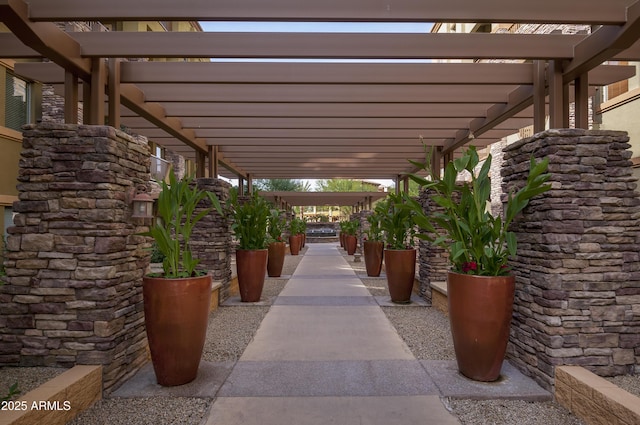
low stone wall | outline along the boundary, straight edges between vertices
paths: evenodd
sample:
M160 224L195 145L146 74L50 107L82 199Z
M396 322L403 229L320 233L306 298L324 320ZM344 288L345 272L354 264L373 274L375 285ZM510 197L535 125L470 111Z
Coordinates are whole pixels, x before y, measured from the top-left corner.
M19 201L14 203L15 227L9 228L5 261L7 276L5 285L0 287L0 365L45 366L103 365L103 381L107 392L134 373L146 361L147 353L142 297L142 275L148 267L150 240L137 234L149 229L142 223L135 223L131 216L131 201L137 186L146 184L150 179L148 146L111 127L45 123L25 128L18 181Z
M519 241L517 257L511 262L516 278L516 295L509 353L513 363L549 390L553 385L556 366L579 365L602 376L610 376L638 372L640 355L640 203L631 169L631 152L626 133L577 130L550 130L519 141L505 148L503 175L503 191L522 186L527 176L530 157L549 159L550 191L533 200L511 226Z
M606 380L578 366L562 366L556 368L555 383L555 400L574 414L590 425L608 424L625 425L640 424L640 399Z

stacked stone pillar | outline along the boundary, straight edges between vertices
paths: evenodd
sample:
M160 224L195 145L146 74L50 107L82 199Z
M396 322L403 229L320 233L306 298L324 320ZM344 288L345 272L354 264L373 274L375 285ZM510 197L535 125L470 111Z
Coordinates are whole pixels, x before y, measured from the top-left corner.
M449 257L446 249L435 245L421 238L418 243L418 262L420 282L419 294L424 299L430 303L432 302L432 282L446 282L447 278L447 273L450 269ZM423 188L416 200L422 206L423 210L427 216L444 212L443 208L436 204L432 199L435 194L434 190ZM437 237L435 234L430 237Z
M19 175L19 201L14 203L15 227L8 229L6 261L6 284L0 287L0 365L69 367L79 364L103 364L104 389L107 393L138 370L147 359L142 296L142 277L149 263L150 240L137 234L149 229L141 219L132 219L131 201L138 185L147 185L150 179L148 146L111 127L44 123L27 128L24 133Z
M225 215L221 215L215 209L196 223L192 233L191 246L194 257L200 260L199 268L207 269L212 275L214 285L220 282L220 303L229 297L231 278L231 235L229 219ZM223 207L229 197L230 184L221 179L209 178L198 178L197 183L198 188L214 193ZM211 207L210 201L206 198L196 209L195 214Z
M530 157L549 158L552 190L533 200L512 226L518 238L518 253L512 264L516 279L516 295L509 354L515 364L547 389L554 385L554 367L561 365L580 365L602 376L620 375L639 371L640 341L640 203L632 174L627 133L576 130L549 130L506 147L502 174L504 192L522 185L527 176Z

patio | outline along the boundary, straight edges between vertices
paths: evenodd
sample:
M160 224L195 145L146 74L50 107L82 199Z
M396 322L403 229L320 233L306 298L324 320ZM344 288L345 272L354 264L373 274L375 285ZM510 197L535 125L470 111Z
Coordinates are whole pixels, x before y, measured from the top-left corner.
M596 89L634 76L636 66L604 64L640 60L640 3L631 0L564 2L542 0L531 7L508 0L433 2L400 1L384 7L355 0L310 5L291 0L268 2L245 0L231 4L193 0L180 3L152 0L131 4L116 0L103 5L77 0L0 1L0 17L9 31L0 33L0 58L10 58L17 74L48 85L65 98L63 123L42 122L24 128L16 222L7 239L7 283L1 290L0 364L31 366L102 365L105 396L116 393L147 362L139 283L148 259L148 242L136 234L149 223L130 218L130 198L150 179L148 146L120 128L143 136L194 161L199 181L225 199L230 185L219 178L237 178L250 192L255 178L380 178L396 180L396 191L408 190L408 175L416 169L406 160L425 161L425 147L433 147L429 160L437 170L467 144L500 151L500 163L491 171L497 198L526 179L522 172L530 156L549 157L553 189L513 226L523 246L512 264L518 283L510 357L516 372L528 375L545 390L553 391L557 367L581 365L606 377L637 372L640 346L638 319L640 268L637 183L632 174L630 139L625 132L589 130L589 99ZM245 21L379 23L477 22L477 33L451 33L234 31L188 32L62 31L56 22L86 21L106 23L142 21ZM220 404L242 402L241 398L308 395L309 410L333 411L313 398L323 396L446 397L443 387L424 379L413 388L389 387L374 379L357 388L342 388L334 382L316 388L298 387L291 376L291 393L281 394L267 385L248 392L229 381L215 394L229 397ZM227 218L213 215L198 236L205 263L220 282L222 301L230 299L229 231ZM337 301L354 310L376 307L378 302L353 280L363 294L336 298L320 292L286 295L297 287L289 284L271 308L271 312L330 307ZM413 356L392 331L397 350L384 359L358 358L310 359L314 362L411 362L413 374L433 377L434 369ZM564 33L520 34L482 32L483 24L510 23L539 25L543 32L559 23L572 27ZM443 271L421 272L419 294L427 305ZM353 364L349 371L373 370L376 379L392 371L374 363ZM301 372L273 363L262 371L280 371L265 381ZM258 363L276 361L259 357L239 361L230 376ZM358 194L357 210L369 209L374 195ZM329 377L336 364L318 363L317 378ZM526 130L532 135L512 144L505 138ZM421 262L435 264L441 257L422 255ZM361 392L370 388L382 389L379 394ZM212 416L226 416L214 406Z

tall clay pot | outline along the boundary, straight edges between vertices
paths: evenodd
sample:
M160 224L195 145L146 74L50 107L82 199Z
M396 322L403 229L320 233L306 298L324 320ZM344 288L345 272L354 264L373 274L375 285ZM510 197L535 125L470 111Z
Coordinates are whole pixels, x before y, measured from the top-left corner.
M197 277L171 279L143 277L143 295L146 331L154 370L158 384L164 386L177 386L193 381L196 377L205 340L210 306L212 282L211 274Z
M357 237L354 235L346 235L345 238L345 248L347 252L348 255L352 255L355 253L357 246Z
M290 251L291 255L299 255L299 254L301 247L301 238L297 235L293 235L289 236L289 241Z
M258 249L254 250L236 250L236 258L238 282L239 290L242 302L259 302L261 296L264 284L267 267L268 253L268 249Z
M269 277L277 277L281 276L282 271L284 263L286 246L285 242L273 242L268 245L268 250L267 273Z
M342 248L344 248L344 233L340 232L339 235L339 239L341 249Z
M385 249L384 257L385 269L387 277L388 287L392 302L402 304L410 303L411 296L415 277L416 249L395 250L391 249Z
M447 280L448 286L447 292L452 336L459 371L465 376L476 381L492 382L499 378L509 338L509 331L512 315L516 279L512 276L476 276L449 272Z
M384 246L383 242L377 241L364 241L363 246L363 250L367 276L373 277L377 277L380 275L382 266Z

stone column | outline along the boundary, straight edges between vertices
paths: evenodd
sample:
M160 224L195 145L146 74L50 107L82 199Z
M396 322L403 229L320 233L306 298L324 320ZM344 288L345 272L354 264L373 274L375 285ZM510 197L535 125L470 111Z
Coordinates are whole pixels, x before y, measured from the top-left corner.
M220 303L228 298L231 279L231 233L229 219L214 210L197 223L192 232L191 246L194 257L200 259L200 267L211 271L214 283L221 283L220 294ZM214 193L223 207L229 197L230 184L221 179L207 178L199 178L196 183L200 189ZM196 214L205 209L210 207L210 201L206 200L195 210Z
M142 276L149 263L149 239L137 235L149 229L131 218L131 201L137 185L147 184L150 178L148 147L113 127L45 123L28 127L24 132L19 175L19 201L14 204L15 226L9 229L6 258L7 284L0 287L0 365L71 367L77 364L103 364L104 391L108 393L133 374L147 361L147 350L142 299Z
M504 191L523 184L526 178L530 156L549 158L552 190L533 200L512 227L518 238L518 253L512 264L516 279L516 294L509 355L518 367L549 390L554 384L554 367L561 365L580 365L602 376L619 375L639 371L640 343L640 203L631 169L629 140L625 132L589 131L577 129L545 131L506 147L502 174Z
M418 262L420 281L419 295L428 302L432 302L432 283L437 282L447 283L447 273L450 268L447 251L443 248L437 246L425 240L420 239L418 245ZM421 204L426 215L428 216L438 212L442 212L442 208L433 202L431 198L436 193L432 190L428 189L422 189L416 200Z

